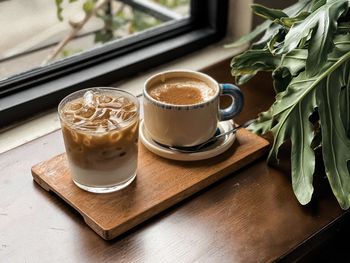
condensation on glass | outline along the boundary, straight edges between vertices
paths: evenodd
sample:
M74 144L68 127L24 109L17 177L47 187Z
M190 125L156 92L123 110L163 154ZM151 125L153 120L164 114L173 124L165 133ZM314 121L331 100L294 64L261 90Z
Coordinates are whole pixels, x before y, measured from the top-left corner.
M152 28L166 25L174 21L188 17L190 8L190 0L57 0L34 0L28 1L13 0L9 1L0 1L0 33L2 41L0 41L0 80L36 67L46 65L73 55L77 55L88 50L100 47L111 41L125 38Z

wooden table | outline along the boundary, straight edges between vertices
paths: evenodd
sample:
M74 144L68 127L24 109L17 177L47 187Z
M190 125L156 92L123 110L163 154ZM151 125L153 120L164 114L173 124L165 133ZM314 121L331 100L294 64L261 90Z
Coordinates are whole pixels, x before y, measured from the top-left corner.
M80 215L54 195L43 190L33 182L30 170L31 166L58 154L64 151L60 130L47 135L0 155L0 262L194 262L262 262L280 259L290 260L298 258L314 250L320 242L328 238L347 213L342 211L330 191L326 180L322 177L316 188L323 190L316 191L312 204L304 207L298 203L292 191L288 160L279 169L268 167L263 159L256 162L210 187L112 241L105 241L86 226ZM253 117L259 112L266 109L274 99L269 75L260 75L243 88L246 98L245 111L235 120L241 123ZM204 71L222 82L233 82L229 70L229 62L225 61Z

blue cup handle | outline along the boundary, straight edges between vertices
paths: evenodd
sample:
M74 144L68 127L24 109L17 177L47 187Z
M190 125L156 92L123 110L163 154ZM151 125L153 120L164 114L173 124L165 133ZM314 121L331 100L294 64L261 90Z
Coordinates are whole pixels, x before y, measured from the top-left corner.
M232 84L220 84L220 96L225 95L231 96L233 100L230 106L226 108L221 110L220 108L219 113L219 117L220 121L230 120L231 119L239 113L240 113L243 108L244 102L244 98L243 94L240 89L236 86Z

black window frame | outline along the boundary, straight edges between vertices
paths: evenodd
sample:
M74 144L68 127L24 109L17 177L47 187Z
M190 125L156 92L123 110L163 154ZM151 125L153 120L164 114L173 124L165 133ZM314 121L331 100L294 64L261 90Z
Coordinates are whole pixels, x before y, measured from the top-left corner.
M11 77L0 82L0 128L32 116L56 106L62 98L72 92L86 87L110 85L120 80L174 59L204 47L223 38L226 34L228 10L228 0L191 0L191 14L190 18L171 23L166 27L160 27L149 31L145 34L140 34L120 41L116 41L99 48L51 64L41 68L37 68Z

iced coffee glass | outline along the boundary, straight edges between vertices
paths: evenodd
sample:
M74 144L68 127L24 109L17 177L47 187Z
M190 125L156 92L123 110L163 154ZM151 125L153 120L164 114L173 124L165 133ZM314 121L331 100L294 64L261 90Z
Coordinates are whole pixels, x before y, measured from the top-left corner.
M79 187L87 191L97 193L106 193L116 191L128 186L136 177L138 150L139 104L137 98L127 92L113 88L103 88L105 87L81 90L71 94L62 100L58 107L64 141L71 174L73 182Z

